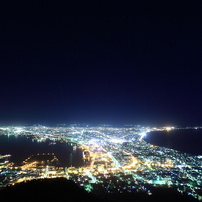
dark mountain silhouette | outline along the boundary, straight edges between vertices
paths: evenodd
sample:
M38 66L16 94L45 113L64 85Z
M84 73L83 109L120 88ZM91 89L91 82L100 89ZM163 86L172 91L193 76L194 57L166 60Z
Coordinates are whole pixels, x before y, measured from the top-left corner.
M113 202L123 201L148 202L146 201L155 202L162 201L166 202L175 201L198 201L193 198L189 198L188 196L184 196L177 192L172 189L163 189L157 188L150 196L144 193L112 194L105 194L99 195L91 193L86 192L85 190L81 188L73 181L68 180L64 178L56 178L54 179L48 179L34 180L17 184L14 186L6 188L0 191L0 201L7 201L12 202L16 201L25 202L31 202L35 201L40 202L64 201L65 202L84 201L92 202L90 201L102 202L100 201Z
M64 178L56 178L52 179L48 179L34 180L17 184L13 187L9 187L1 191L0 193L1 199L3 196L4 201L13 201L30 202L35 201L39 202L52 201L85 201L99 201L99 198L97 198L93 194L87 193L87 192L72 181L68 180Z

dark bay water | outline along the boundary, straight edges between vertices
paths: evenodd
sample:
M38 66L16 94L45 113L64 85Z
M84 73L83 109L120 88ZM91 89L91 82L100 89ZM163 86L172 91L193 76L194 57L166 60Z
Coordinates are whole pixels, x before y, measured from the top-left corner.
M54 153L58 159L62 166L73 166L78 167L83 165L82 154L82 150L77 147L72 148L74 147L69 143L59 143L59 142L53 145L48 142L40 142L34 141L30 138L28 138L21 136L7 136L4 135L0 136L0 154L4 155L5 154L10 154L12 155L10 159L10 161L15 162L13 163L19 164L28 157L32 155L32 154L43 153Z
M147 142L158 146L163 146L169 148L170 148L183 152L189 153L193 155L202 155L202 129L175 129L177 130L163 131L153 131L147 134L146 138L145 139Z

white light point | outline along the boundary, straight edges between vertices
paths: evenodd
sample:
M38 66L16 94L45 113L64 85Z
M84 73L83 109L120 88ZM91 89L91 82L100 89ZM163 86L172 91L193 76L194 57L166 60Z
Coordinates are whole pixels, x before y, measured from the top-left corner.
M19 127L15 127L15 132L17 133L21 133L23 130L23 128Z
M175 128L173 127L165 127L166 130L169 131Z
M147 132L146 134L146 132L143 132L139 133L140 137L139 139L140 141L145 137L146 137Z

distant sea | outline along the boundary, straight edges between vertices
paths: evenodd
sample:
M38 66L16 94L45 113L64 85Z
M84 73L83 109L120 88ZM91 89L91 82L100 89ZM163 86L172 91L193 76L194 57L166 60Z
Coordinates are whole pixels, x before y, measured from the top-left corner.
M22 136L11 136L1 135L0 138L0 154L2 155L6 154L10 154L12 155L10 159L10 161L20 165L22 162L24 160L33 154L42 153L54 153L55 155L58 159L61 164L61 166L71 166L79 167L83 165L82 155L82 151L79 147L73 148L73 146L69 143L62 143L50 144L50 141L44 142L40 142L34 141L30 138L29 138Z
M188 153L192 155L202 155L202 129L173 129L175 130L165 131L154 131L147 133L147 135L145 139L147 142L157 146L161 146L177 150L183 152Z

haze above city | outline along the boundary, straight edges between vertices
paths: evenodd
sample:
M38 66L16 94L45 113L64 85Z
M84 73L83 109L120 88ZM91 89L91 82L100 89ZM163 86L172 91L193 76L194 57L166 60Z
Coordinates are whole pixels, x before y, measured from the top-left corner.
M54 124L80 122L84 123L134 124L191 125L195 126L201 124L201 105L202 101L201 88L201 57L202 45L201 22L202 13L196 1L184 1L183 5L178 2L168 4L164 2L145 2L133 3L118 1L105 4L96 2L92 3L81 2L77 4L64 2L52 3L20 2L9 3L1 1L1 17L3 21L1 26L0 67L0 124Z

